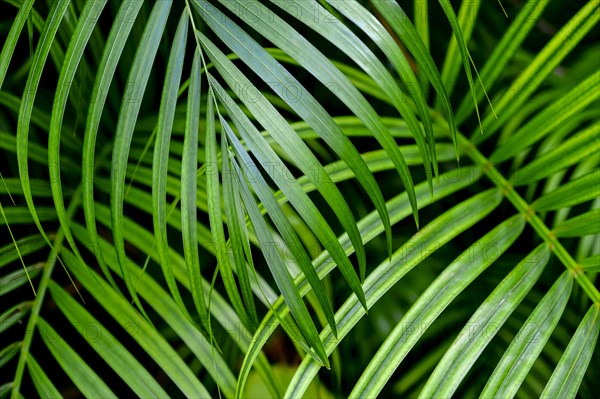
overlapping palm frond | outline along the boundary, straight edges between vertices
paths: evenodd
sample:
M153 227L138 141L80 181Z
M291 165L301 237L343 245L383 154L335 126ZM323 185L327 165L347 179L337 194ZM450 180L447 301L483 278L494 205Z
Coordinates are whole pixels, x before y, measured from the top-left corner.
M597 371L600 300L596 279L600 266L600 73L597 66L598 44L588 41L600 19L598 0L583 2L533 54L525 44L552 4L547 0L531 0L508 11L505 32L489 32L483 22L502 13L501 6L466 0L455 10L449 1L428 2L303 0L69 1L8 0L2 26L3 45L0 55L0 150L5 161L0 170L0 292L4 305L0 312L0 396L136 396L244 397L259 384L272 397L334 396L471 397L591 397L599 389L592 375ZM283 382L281 368L269 347L277 339L294 348L293 375ZM429 21L441 17L446 37L439 39ZM438 71L434 46L447 46ZM490 51L481 51L487 40L495 45Z

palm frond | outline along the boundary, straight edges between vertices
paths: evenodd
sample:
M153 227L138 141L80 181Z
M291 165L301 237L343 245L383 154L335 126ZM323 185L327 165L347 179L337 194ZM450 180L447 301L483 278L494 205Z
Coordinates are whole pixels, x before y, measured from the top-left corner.
M143 2L6 0L2 6L0 68L0 184L0 295L5 305L0 311L0 397L127 396L244 397L256 392L273 397L333 396L472 397L592 397L599 391L594 376L598 358L600 242L599 102L600 80L597 64L598 0L585 1L581 7L536 0L510 6L469 1L405 4L392 0L201 0Z

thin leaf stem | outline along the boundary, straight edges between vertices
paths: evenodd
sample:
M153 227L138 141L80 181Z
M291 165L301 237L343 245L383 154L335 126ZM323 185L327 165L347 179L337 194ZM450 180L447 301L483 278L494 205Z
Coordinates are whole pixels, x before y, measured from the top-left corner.
M11 399L15 399L20 397L19 391L21 384L25 366L34 334L34 330L37 324L42 305L45 299L45 295L55 266L58 259L58 254L65 238L65 234L62 228L58 230L50 255L47 260L45 268L38 287L37 294L31 308L31 313L25 331L25 336L21 346L20 354L12 387ZM80 185L74 193L66 213L68 220L71 220L81 204L81 193L82 189Z
M559 241L557 238L536 213L533 207L524 200L505 177L499 172L492 162L481 153L470 140L460 133L457 133L458 140L465 150L466 155L470 157L474 162L484 166L484 173L495 185L501 189L504 195L513 205L518 211L525 215L527 221L534 229L537 233L549 246L563 264L570 272L575 280L581 287L595 305L600 303L600 293L585 273L581 267Z
M59 228L46 263L38 288L36 297L31 306L31 313L26 328L25 338L21 344L22 345L11 392L11 399L15 399L21 396L19 392L24 370L33 337L33 331L36 326L48 286L57 260L60 262L58 256L63 242L65 238L65 234L62 228ZM66 211L67 221L71 221L77 211L82 203L82 193L83 187L82 182L73 193L71 202ZM94 168L95 171L106 158L110 152L112 145L106 145L100 153L99 160Z

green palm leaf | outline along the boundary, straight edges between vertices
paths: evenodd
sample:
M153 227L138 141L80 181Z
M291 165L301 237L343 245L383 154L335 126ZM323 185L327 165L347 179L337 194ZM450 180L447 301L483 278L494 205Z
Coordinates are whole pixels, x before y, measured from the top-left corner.
M326 0L56 1L6 0L0 9L0 224L0 397L253 397L525 397L596 397L599 332L600 210L599 139L598 0L576 3L533 0L503 4L474 1L402 2L395 0Z

